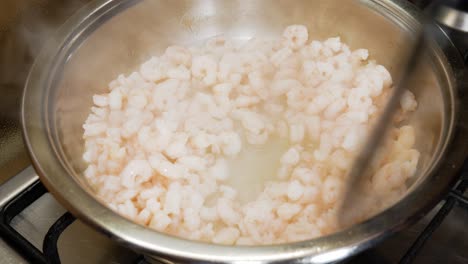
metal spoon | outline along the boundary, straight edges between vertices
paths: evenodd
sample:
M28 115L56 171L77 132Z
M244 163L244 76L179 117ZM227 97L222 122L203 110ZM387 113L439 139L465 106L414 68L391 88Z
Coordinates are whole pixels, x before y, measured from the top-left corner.
M403 65L402 76L393 90L390 98L377 122L355 160L349 172L345 189L344 198L338 210L338 221L344 227L349 224L357 205L360 205L359 200L362 194L361 189L364 183L369 180L366 173L372 160L373 156L385 137L394 115L399 106L400 100L405 90L409 88L408 85L416 69L420 58L425 54L425 45L428 35L430 35L432 30L435 25L426 19L423 23L421 29L416 34L415 39L409 52L406 57L407 59ZM430 12L434 11L434 5Z

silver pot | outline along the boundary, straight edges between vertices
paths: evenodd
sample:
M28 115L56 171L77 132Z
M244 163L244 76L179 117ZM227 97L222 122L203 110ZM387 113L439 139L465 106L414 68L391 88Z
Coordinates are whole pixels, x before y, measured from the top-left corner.
M412 35L419 26L420 13L406 1L378 1L308 0L280 1L258 0L248 1L182 0L178 1L162 0L133 1L97 0L79 11L53 36L37 59L29 77L24 94L22 119L25 137L35 168L44 184L67 209L84 221L113 238L155 260L174 261L253 262L257 263L289 261L323 263L342 259L365 249L419 218L440 200L454 180L456 172L467 153L468 140L462 140L468 129L467 97L462 97L458 81L462 73L462 62L457 52L442 31L436 31L426 61L421 66L413 81L413 90L419 102L419 108L409 120L416 127L417 147L422 154L416 178L406 195L395 205L370 219L338 233L312 240L275 246L235 247L221 246L185 240L150 230L118 215L96 200L82 175L84 165L81 157L83 152L82 125L92 104L91 95L105 91L107 83L120 73L128 73L152 54L158 54L171 43L186 44L196 42L221 33L234 38L277 35L286 25L296 23L308 25L312 39L321 39L338 35L353 48L364 47L369 49L372 57L385 66L398 78L398 66L402 61L400 57Z

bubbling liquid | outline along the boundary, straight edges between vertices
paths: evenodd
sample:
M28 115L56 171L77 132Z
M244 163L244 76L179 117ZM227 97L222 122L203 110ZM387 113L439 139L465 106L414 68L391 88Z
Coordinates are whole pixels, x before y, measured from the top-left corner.
M238 200L241 204L245 204L254 200L264 189L266 182L276 180L280 165L279 161L282 155L290 146L287 140L274 137L265 144L260 146L250 145L246 145L239 154L239 155L229 160L229 169L231 177L226 181L227 185L234 188L238 194Z

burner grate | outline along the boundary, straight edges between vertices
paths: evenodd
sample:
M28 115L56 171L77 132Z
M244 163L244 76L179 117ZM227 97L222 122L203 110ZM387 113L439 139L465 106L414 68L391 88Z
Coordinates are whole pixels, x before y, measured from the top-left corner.
M33 263L46 264L48 263L45 257L40 250L39 250L33 245L10 225L13 218L47 192L44 186L38 181L16 196L3 207L0 212L0 234L2 238L23 256L24 256Z
M60 236L67 227L75 221L75 217L71 213L67 212L62 216L51 226L46 235L44 239L43 248L43 252L45 257L49 262L51 264L60 264L60 257L59 257L57 244Z
M411 247L408 250L399 263L404 264L412 263L414 259L434 232L442 223L445 218L451 211L457 203L462 203L466 202L467 198L458 194L460 191L464 191L468 185L468 181L464 181L460 184L464 188L457 188L451 191L449 195L441 209L437 213L428 225L418 237ZM452 195L457 194L456 196Z
M468 209L467 204L467 197L463 196L463 192L464 193L468 186L468 162L465 163L462 169L461 178L460 182L449 193L443 206L437 213L419 236L400 261L399 264L406 264L411 263L437 228L441 225L446 216L447 216L457 203L465 207L463 208Z
M453 190L448 194L453 198L455 198L460 205L466 208L468 207L468 198L464 196L463 195L461 191Z

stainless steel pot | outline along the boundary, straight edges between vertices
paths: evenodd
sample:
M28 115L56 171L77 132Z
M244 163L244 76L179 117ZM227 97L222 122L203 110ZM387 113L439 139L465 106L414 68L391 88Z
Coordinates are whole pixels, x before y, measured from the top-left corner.
M419 108L409 121L416 127L418 149L422 152L416 180L406 195L397 204L366 221L343 231L319 239L281 245L256 247L228 247L190 241L162 234L129 221L110 210L95 199L82 176L84 166L81 156L83 150L82 125L92 103L91 96L104 91L108 82L121 72L129 72L151 55L161 53L166 46L175 43L193 43L221 33L231 37L242 38L276 35L288 24L299 23L309 25L311 38L320 39L338 35L353 48L368 47L372 56L398 76L399 55L419 25L420 13L406 1L283 0L224 1L206 0L148 0L144 1L122 0L97 0L79 11L51 39L37 59L29 77L24 94L22 119L25 137L35 168L46 186L64 206L79 218L126 245L155 259L175 261L252 262L308 261L314 263L324 263L344 258L363 250L419 218L439 201L450 185L459 166L467 154L468 141L463 139L468 129L467 97L462 94L458 81L461 77L463 65L458 53L441 30L435 33L426 62L422 64L413 81L413 90L419 102Z

